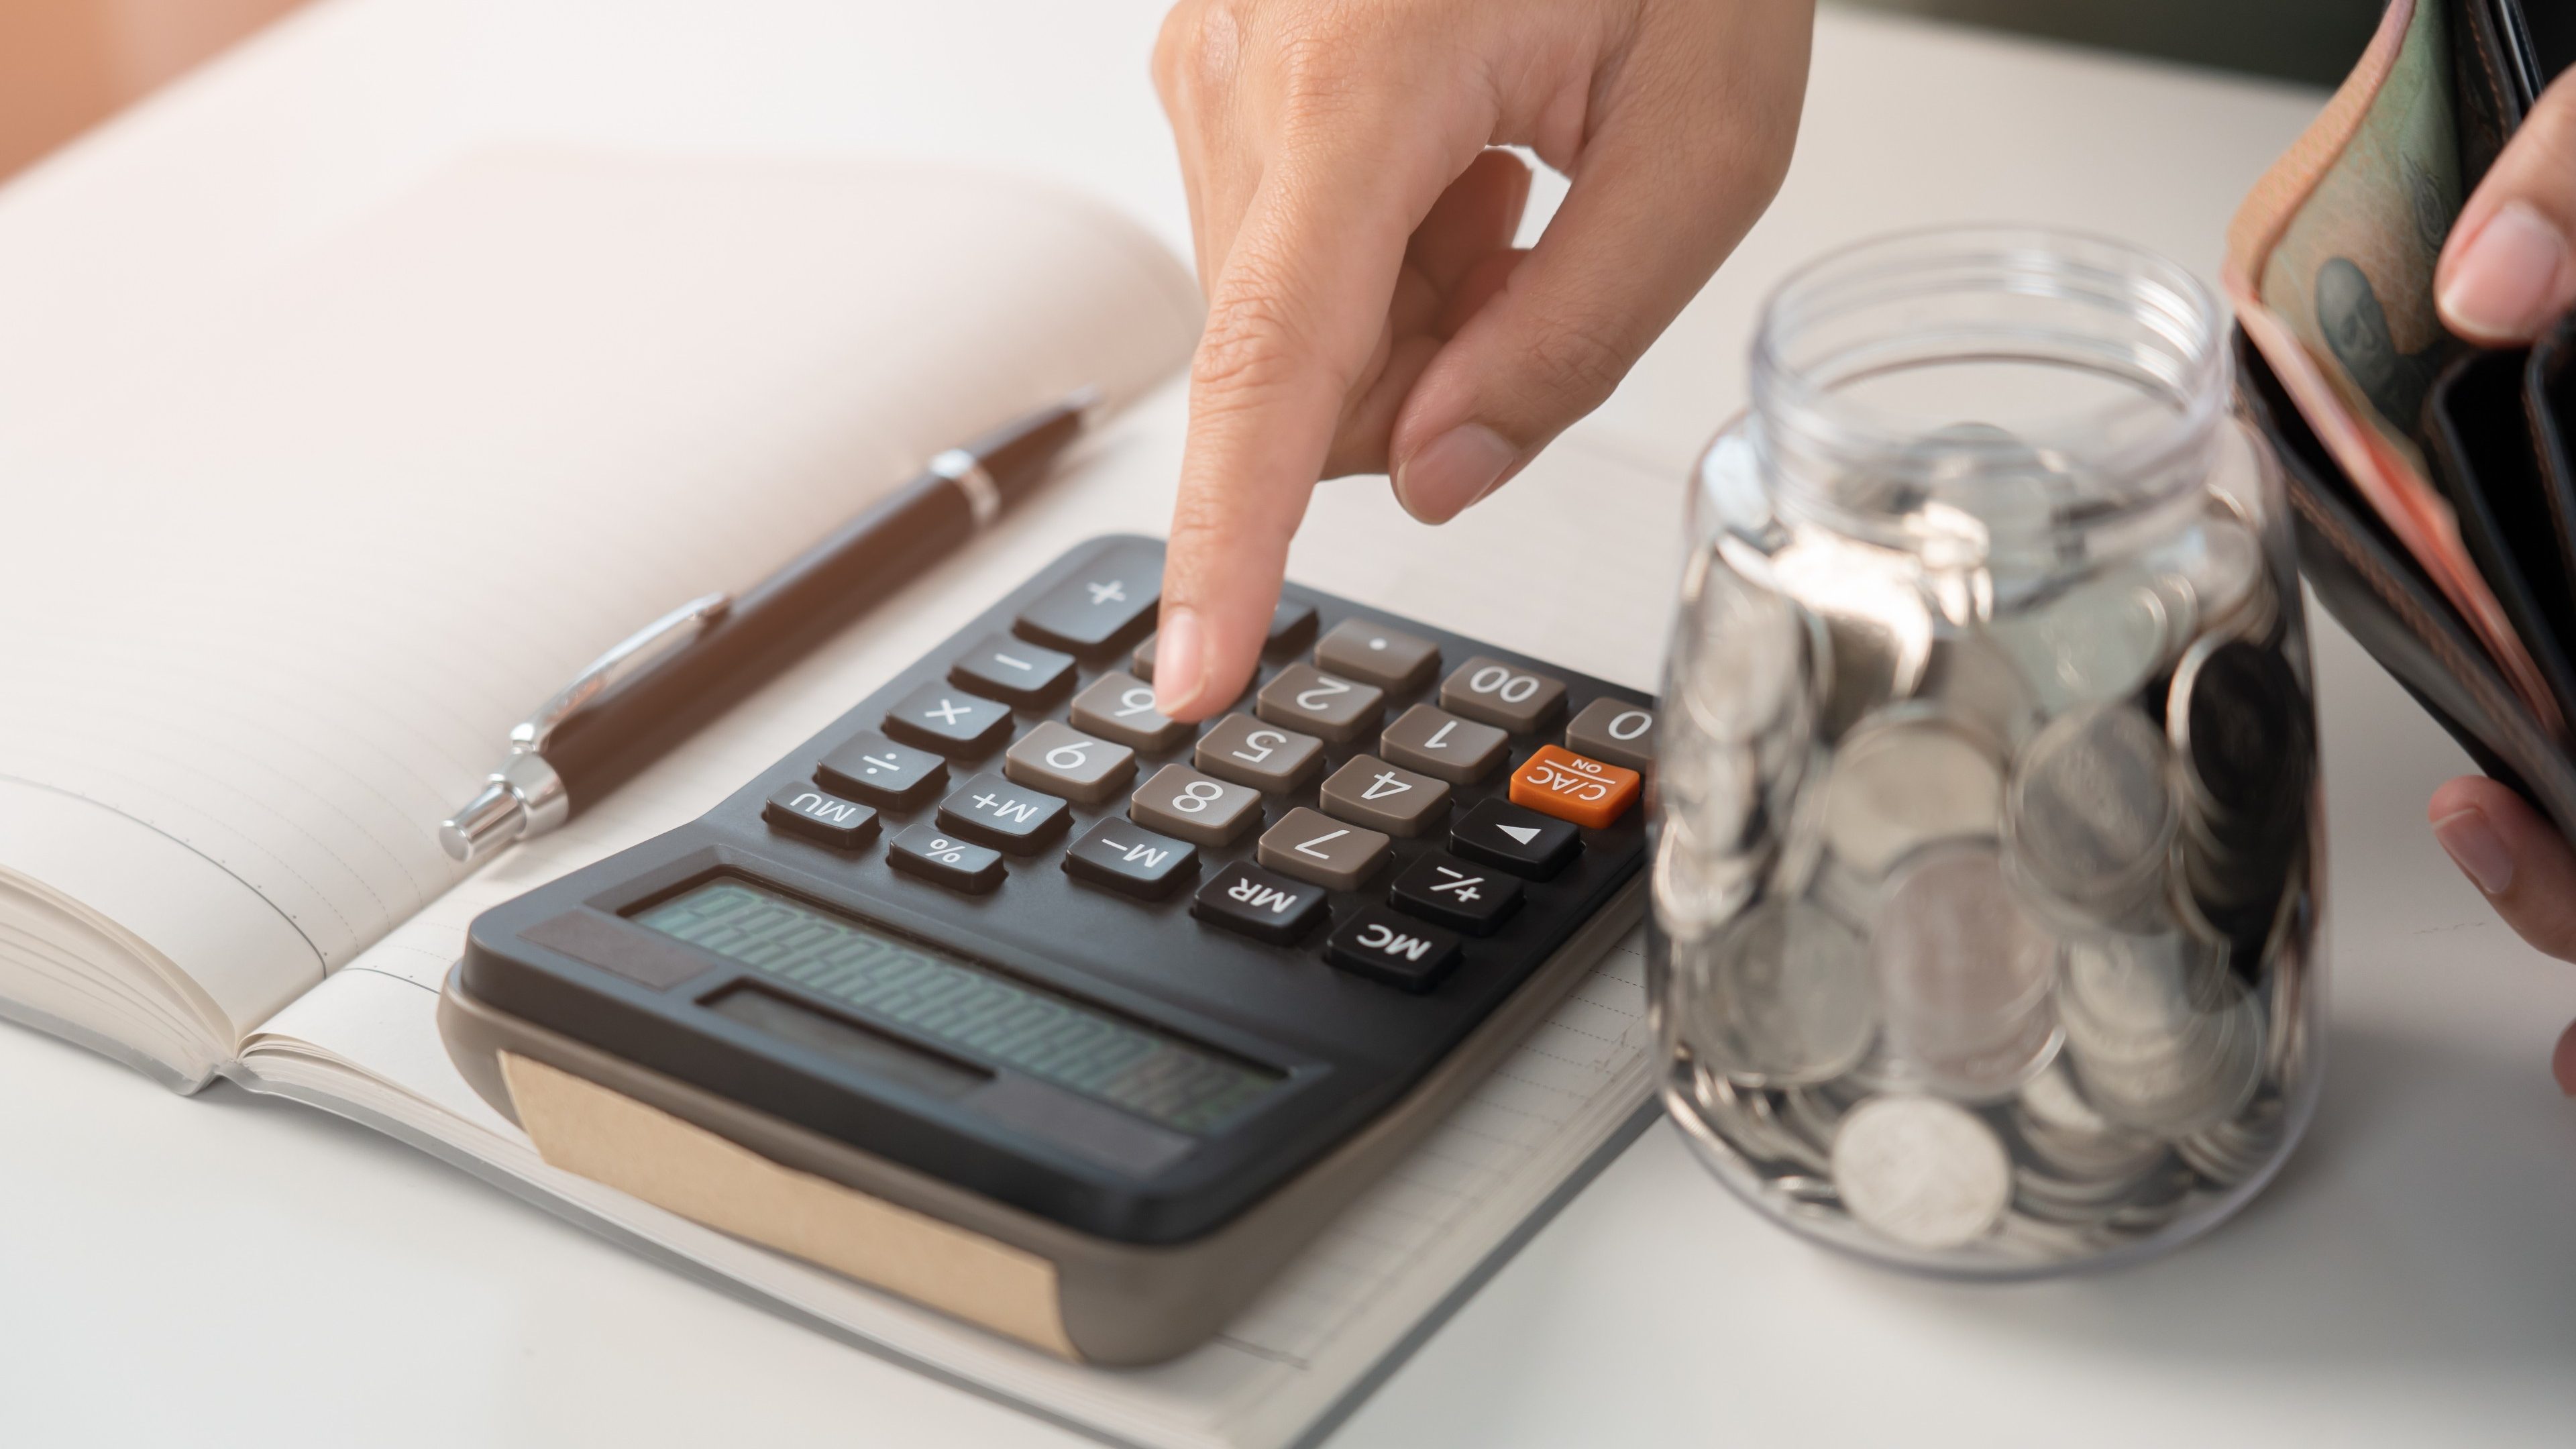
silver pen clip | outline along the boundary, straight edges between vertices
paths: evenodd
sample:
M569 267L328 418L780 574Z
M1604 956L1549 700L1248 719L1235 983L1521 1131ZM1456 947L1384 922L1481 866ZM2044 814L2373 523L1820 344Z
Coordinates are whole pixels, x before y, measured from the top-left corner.
M568 815L569 804L563 781L542 753L563 724L604 693L667 654L691 641L730 606L730 595L716 591L687 602L627 637L590 662L574 679L509 732L510 753L473 801L439 826L440 844L452 858L468 864L520 837L553 829Z

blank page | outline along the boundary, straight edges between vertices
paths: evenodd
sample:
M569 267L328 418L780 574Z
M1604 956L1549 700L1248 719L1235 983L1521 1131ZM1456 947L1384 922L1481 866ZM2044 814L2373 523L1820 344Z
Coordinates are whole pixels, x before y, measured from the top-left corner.
M1139 229L1094 204L1029 183L888 162L670 159L530 147L463 161L154 352L53 380L54 395L11 399L0 462L13 477L0 614L0 774L115 812L165 836L267 903L301 945L278 960L275 930L246 929L179 967L232 982L221 1005L245 1028L449 889L460 875L435 843L436 822L473 792L514 723L599 651L688 597L746 585L959 440L1086 384L1121 402L1179 365L1197 332L1198 295L1180 264Z

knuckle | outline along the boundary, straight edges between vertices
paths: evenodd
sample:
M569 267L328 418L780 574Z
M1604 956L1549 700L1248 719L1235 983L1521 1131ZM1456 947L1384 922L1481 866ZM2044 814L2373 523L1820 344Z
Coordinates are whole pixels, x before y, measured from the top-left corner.
M1224 93L1233 85L1242 56L1240 16L1241 0L1183 0L1167 14L1158 31L1151 58L1151 74L1167 112L1202 104L1210 97Z
M1190 375L1194 408L1203 413L1227 409L1275 392L1298 374L1305 351L1301 336L1272 286L1230 286L1210 303L1204 331L1192 360Z
M1607 398L1624 377L1630 361L1626 348L1596 323L1570 323L1548 328L1532 338L1523 357L1524 368L1540 407L1553 414L1571 403L1575 411L1587 411Z

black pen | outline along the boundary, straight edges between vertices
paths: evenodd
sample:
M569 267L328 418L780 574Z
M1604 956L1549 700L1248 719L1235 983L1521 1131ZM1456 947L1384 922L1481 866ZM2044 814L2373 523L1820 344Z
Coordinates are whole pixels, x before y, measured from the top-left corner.
M475 798L439 827L441 845L457 861L478 861L511 841L548 832L602 797L971 536L1032 486L1083 428L1098 396L1086 388L1054 406L1031 413L932 459L922 474L859 514L739 597L711 594L681 606L608 650L510 734L508 754Z

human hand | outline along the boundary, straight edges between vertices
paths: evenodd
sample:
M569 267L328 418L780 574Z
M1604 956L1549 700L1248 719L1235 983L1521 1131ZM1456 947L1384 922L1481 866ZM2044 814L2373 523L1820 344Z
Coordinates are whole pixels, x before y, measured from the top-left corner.
M2436 267L2436 303L2446 325L2463 337L2492 347L2530 341L2576 303L2576 70L2570 70L2549 86L2457 217Z
M2447 242L2436 272L2437 302L2452 331L2484 344L2503 345L2531 340L2576 302L2576 71L2551 85L2463 209ZM2431 796L2427 813L2437 840L2513 929L2535 948L2563 960L2576 961L2576 853L2548 822L2509 788L2474 775L2448 781ZM2576 1026L2557 1042L2552 1069L2563 1090L2576 1096Z
M1180 150L1209 317L1191 372L1190 422L1164 581L1155 681L1159 709L1176 719L1203 719L1236 698L1256 665L1294 532L1319 478L1388 469L1399 502L1418 519L1444 522L1513 475L1551 438L1601 401L1752 225L1784 177L1804 89L1812 0L1181 0L1163 25L1153 71ZM1513 250L1530 173L1503 145L1526 145L1573 184L1535 248Z

